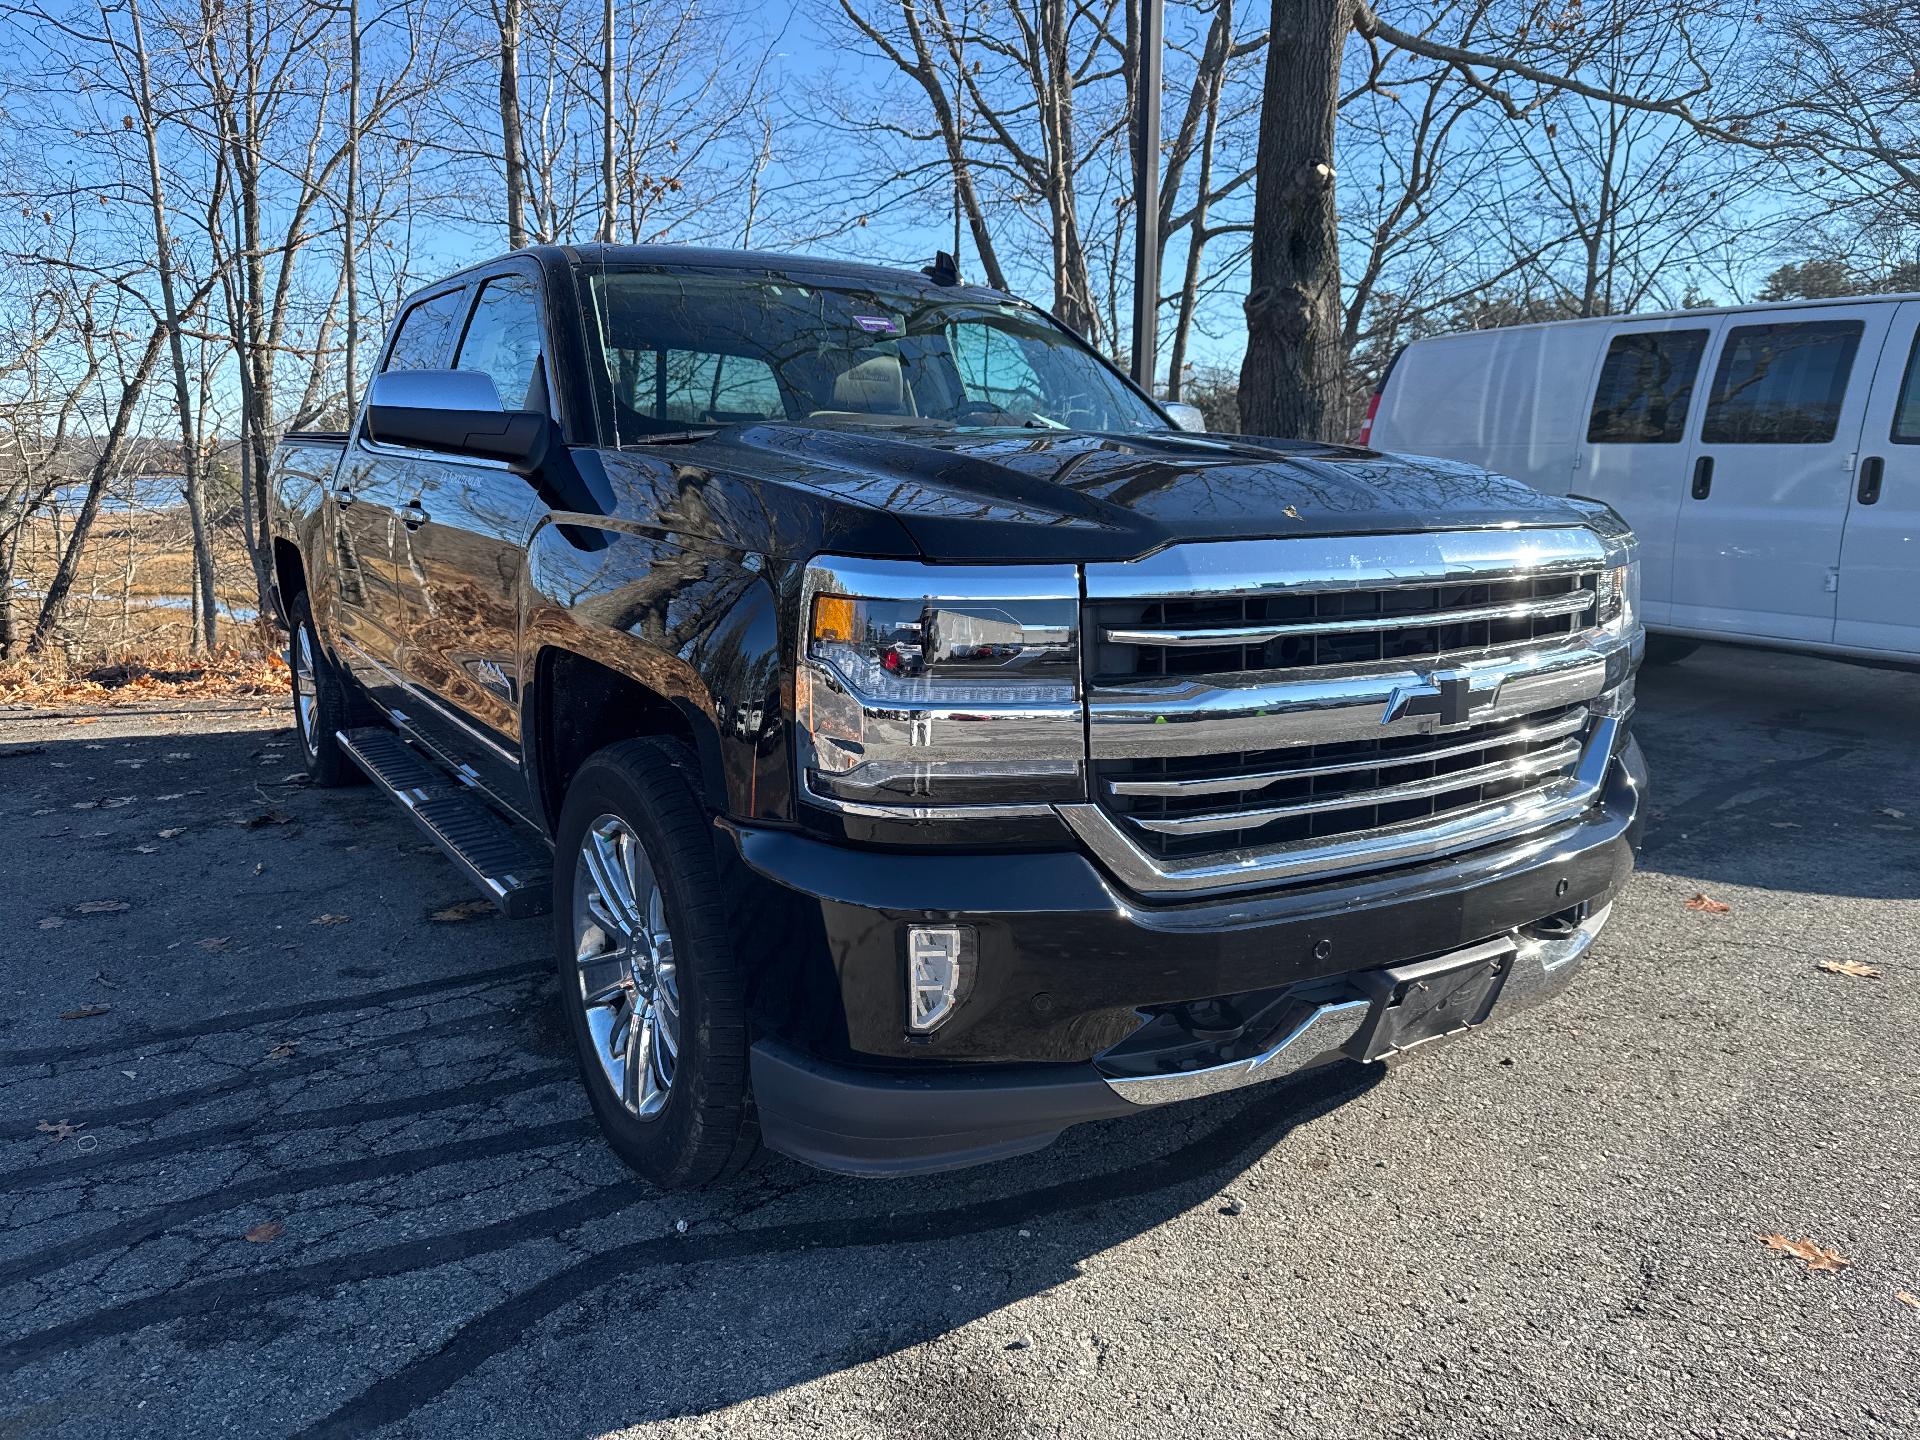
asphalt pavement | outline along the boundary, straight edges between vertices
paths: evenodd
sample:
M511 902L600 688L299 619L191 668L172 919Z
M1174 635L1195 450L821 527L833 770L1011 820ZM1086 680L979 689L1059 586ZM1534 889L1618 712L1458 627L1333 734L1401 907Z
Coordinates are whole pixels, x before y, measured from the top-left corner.
M1717 648L1642 678L1638 724L1656 787L1643 865L1576 987L1554 1004L1385 1074L1351 1067L1071 1132L1050 1151L958 1175L889 1183L839 1179L772 1157L721 1190L662 1196L629 1176L596 1139L548 983L544 924L472 915L460 877L375 793L307 790L283 712L206 704L147 711L0 712L0 1436L453 1435L1308 1437L1916 1436L1920 1410L1920 677ZM1812 1239L1852 1263L1821 1273L1761 1240Z

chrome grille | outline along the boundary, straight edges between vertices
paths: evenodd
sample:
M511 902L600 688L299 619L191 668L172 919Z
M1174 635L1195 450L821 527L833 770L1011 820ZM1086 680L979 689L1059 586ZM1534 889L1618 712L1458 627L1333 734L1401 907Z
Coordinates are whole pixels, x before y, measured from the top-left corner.
M1094 679L1380 665L1491 651L1565 637L1590 624L1596 601L1596 576L1575 573L1487 580L1458 585L1397 587L1392 589L1105 602L1093 606Z
M1578 810L1596 793L1617 726L1593 713L1592 702L1626 675L1625 642L1600 622L1598 589L1606 553L1598 535L1583 529L1349 538L1179 545L1139 563L1086 566L1085 639L1092 803L1061 812L1118 873L1144 889L1213 889L1404 862L1520 834Z
M1419 735L1302 746L1272 751L1127 760L1096 766L1095 779L1106 807L1138 829L1141 847L1161 859L1208 854L1226 848L1308 841L1413 822L1507 798L1566 775L1578 764L1590 718L1586 706L1571 707L1441 737Z

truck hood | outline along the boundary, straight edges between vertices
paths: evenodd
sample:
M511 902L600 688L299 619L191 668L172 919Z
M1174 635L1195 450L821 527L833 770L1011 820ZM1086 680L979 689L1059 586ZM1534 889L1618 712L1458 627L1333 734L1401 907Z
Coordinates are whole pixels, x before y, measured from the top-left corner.
M727 431L697 446L701 463L768 483L804 487L841 504L891 515L925 557L954 561L1129 559L1178 541L1579 524L1577 508L1502 476L1456 462L1314 443L1162 433L1127 436L1027 430L865 430L763 425Z

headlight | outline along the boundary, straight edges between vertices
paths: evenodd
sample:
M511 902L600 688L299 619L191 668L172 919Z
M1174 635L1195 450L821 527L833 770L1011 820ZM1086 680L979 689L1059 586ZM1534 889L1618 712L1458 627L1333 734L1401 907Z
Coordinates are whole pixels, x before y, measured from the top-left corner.
M1600 536L1606 549L1605 567L1599 577L1597 601L1599 623L1606 626L1636 627L1640 624L1640 572L1636 537L1623 518L1609 505L1583 497L1570 496L1569 501L1582 511L1586 524Z
M912 819L932 808L985 807L999 813L1040 813L1049 802L1084 798L1076 572L1063 566L944 566L819 557L805 575L795 701L804 778L811 798L832 808Z

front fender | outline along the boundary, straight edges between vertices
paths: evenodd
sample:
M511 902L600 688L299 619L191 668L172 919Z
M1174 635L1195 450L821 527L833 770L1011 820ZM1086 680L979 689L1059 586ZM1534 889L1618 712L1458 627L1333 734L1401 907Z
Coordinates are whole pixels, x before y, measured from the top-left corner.
M570 515L565 523L542 526L528 551L527 608L522 631L521 674L531 675L542 651L553 647L583 656L629 679L674 707L694 737L708 800L719 813L736 818L783 821L793 818L793 791L783 706L779 608L763 556L705 540L664 538L615 521L576 522Z

